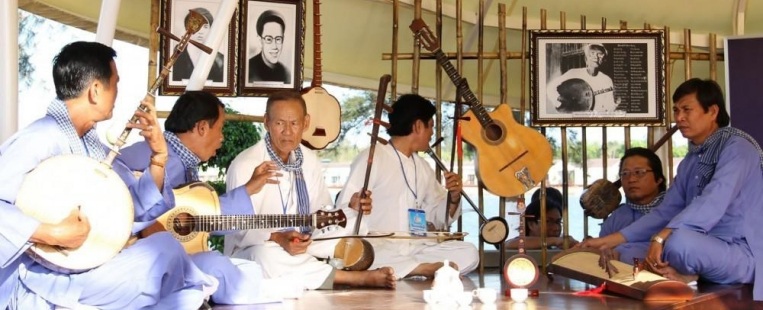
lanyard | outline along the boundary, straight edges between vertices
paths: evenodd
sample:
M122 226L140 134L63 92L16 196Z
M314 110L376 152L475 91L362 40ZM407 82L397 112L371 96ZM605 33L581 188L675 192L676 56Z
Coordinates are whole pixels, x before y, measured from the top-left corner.
M413 190L415 189L417 185L417 170L416 166L415 159L411 158L413 159L414 171L414 189L410 186L409 182L408 182L404 167L403 168L402 160L397 150L390 140L390 144L393 148L394 149L399 161L400 166L404 179L406 185L416 201L417 205L418 203L418 199L416 191Z
M281 200L282 210L283 208L283 214L286 215L287 213L287 209L289 202L290 204L292 194L294 187L294 186L293 182L290 182L291 186L288 193L286 201L284 201L281 188L280 185L280 181L278 184L278 188L279 196ZM291 176L291 173L288 174Z

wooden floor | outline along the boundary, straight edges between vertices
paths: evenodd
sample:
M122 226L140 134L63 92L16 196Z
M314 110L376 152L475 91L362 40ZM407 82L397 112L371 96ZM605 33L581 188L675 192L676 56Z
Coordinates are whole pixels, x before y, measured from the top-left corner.
M729 285L699 284L693 300L685 302L671 303L648 303L607 293L593 297L573 296L574 292L583 291L593 287L575 280L555 276L553 281L542 276L533 288L540 291L540 297L531 298L523 303L515 303L508 297L500 295L494 305L483 305L475 298L470 309L510 309L514 310L535 309L704 309L712 310L727 309L763 309L763 302L752 303L752 285ZM287 300L282 303L251 305L217 305L212 309L221 310L278 309L369 309L448 309L438 306L427 305L423 299L422 291L431 287L431 280L403 280L398 283L396 290L367 289L344 289L329 291L308 291L299 300ZM471 274L463 280L466 291L481 287L491 287L502 293L506 288L497 270L489 270L483 278L476 274Z

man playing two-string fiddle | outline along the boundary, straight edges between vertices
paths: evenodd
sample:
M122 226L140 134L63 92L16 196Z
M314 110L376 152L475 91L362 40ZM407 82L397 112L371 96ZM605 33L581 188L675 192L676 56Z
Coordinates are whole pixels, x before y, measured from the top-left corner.
M387 145L376 145L368 188L374 193L374 211L362 218L370 231L415 231L422 226L413 222L431 223L436 228L447 227L461 215L460 196L462 185L457 174L445 172L445 186L438 183L433 168L415 153L427 150L433 133L435 108L432 103L418 95L402 95L393 105L389 118L390 127L387 131L392 137ZM439 243L435 240L400 240L379 238L370 240L376 253L372 268L379 266L392 266L397 277L418 276L433 277L435 271L441 267L445 259L456 264L462 275L475 269L479 261L478 252L474 245L461 241L448 241ZM358 191L363 186L369 149L358 154L352 164L350 175L337 201L337 206L347 206L351 201L351 193ZM448 219L444 219L447 207ZM448 194L451 198L448 204Z

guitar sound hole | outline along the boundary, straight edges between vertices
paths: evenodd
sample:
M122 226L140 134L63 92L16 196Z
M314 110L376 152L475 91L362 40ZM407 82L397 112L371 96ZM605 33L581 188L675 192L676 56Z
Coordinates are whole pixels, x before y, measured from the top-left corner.
M193 216L187 213L179 213L173 220L173 229L178 235L182 236L186 236L190 234L194 231L195 225L193 222Z
M489 125L485 128L485 137L491 141L495 141L499 140L502 136L503 135L503 131L501 127L497 124L494 123Z

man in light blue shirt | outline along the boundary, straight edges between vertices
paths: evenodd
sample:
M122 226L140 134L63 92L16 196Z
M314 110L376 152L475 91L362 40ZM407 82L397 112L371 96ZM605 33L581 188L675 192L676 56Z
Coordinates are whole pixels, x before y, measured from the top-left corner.
M759 283L754 288L754 300L763 300L763 230L758 229L763 208L763 155L757 143L746 133L729 126L729 116L726 110L723 93L716 82L694 78L685 82L678 87L673 95L675 120L683 136L690 140L690 150L678 168L677 174L662 203L648 214L619 232L585 242L581 246L602 249L609 249L626 242L642 242L651 241L645 260L651 270L668 278L688 282L699 279L722 284L733 283Z
M48 108L47 115L21 130L0 146L0 261L0 309L52 309L59 307L78 309L89 306L101 309L195 309L201 305L206 294L205 287L214 290L217 281L201 272L190 260L176 240L167 233L160 233L126 246L110 260L96 268L78 274L65 274L49 269L34 261L25 251L35 244L45 244L62 248L78 248L92 231L86 213L77 211L77 206L70 206L73 211L59 223L43 223L34 217L24 214L15 203L26 176L46 159L60 155L71 154L101 161L106 157L107 149L100 141L96 133L95 123L111 118L117 93L119 76L113 59L117 54L112 48L95 42L74 42L64 47L53 61L53 75L57 97ZM139 122L126 125L139 131L151 147L153 164L143 172L143 178L137 179L123 166L116 164L112 167L126 185L132 197L135 218L124 219L130 224L134 221L149 221L166 211L174 198L171 191L164 183L167 148L156 119L153 100L144 100L149 112L135 111Z
M647 148L635 147L626 151L620 162L620 177L626 198L626 202L622 204L605 219L601 228L599 236L603 237L619 231L632 224L655 208L662 202L666 188L665 179L660 158L653 152ZM649 246L649 242L623 243L615 248L616 258L621 261L630 264L634 262L634 257L643 260Z

